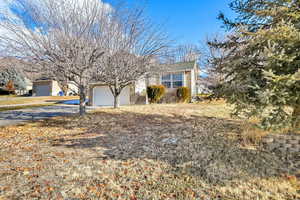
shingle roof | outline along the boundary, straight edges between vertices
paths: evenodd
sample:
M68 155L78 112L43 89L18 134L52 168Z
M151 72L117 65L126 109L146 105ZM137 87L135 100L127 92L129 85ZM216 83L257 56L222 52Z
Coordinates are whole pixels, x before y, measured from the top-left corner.
M181 71L190 70L194 69L195 63L197 61L192 61L188 62L183 62L171 64L165 65L164 69L162 70L165 71Z

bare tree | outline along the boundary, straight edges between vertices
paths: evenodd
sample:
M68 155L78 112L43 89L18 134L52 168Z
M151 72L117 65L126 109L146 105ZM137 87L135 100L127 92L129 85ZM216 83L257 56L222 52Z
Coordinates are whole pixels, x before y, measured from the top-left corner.
M108 85L114 97L114 107L118 108L120 104L119 96L124 88L134 83L138 80L144 77L158 66L154 64L157 57L159 57L169 45L168 35L163 30L161 26L157 26L151 23L152 22L145 17L143 8L128 8L125 6L118 6L111 15L110 21L107 25L107 31L104 35L105 54L100 61L95 78L95 80L99 81Z
M221 49L211 45L209 44L213 41L224 41L226 37L217 33L209 38L208 37L204 43L203 41L203 45L201 48L202 55L200 60L200 64L202 67L201 72L202 70L202 75L198 83L202 88L206 88L213 91L217 97L218 96L219 96L217 89L224 79L225 78L224 74L220 69L220 65L221 67L224 63L224 59L228 53Z
M169 61L170 63L183 62L188 62L195 61L199 59L202 53L201 53L200 49L197 45L193 44L182 44L184 45L180 45L170 48L168 51L170 52L165 54L168 55Z
M102 21L109 21L108 19L111 8L100 1L96 0L45 0L41 1L33 0L15 0L9 5L24 12L30 20L30 27L26 22L22 16L2 13L3 19L0 23L1 34L0 39L1 45L12 54L21 57L29 59L40 66L40 70L45 72L59 81L64 81L73 82L79 88L80 102L80 114L85 114L85 106L87 89L94 70L104 52L102 46L103 32Z

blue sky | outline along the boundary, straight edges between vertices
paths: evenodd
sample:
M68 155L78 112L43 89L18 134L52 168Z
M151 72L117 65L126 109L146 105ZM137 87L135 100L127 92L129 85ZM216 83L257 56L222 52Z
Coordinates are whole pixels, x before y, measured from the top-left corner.
M157 23L164 23L166 29L175 40L179 43L198 43L213 35L218 32L224 32L225 30L221 28L222 24L217 18L220 11L224 12L227 17L231 18L235 17L233 13L228 6L231 0L147 0L147 7L149 14L153 20Z
M221 29L222 24L217 18L220 11L224 12L227 17L231 18L235 17L234 16L233 12L229 9L228 4L233 0L125 0L128 2L135 2L137 3L142 2L146 3L147 14L151 17L154 22L159 24L163 24L165 29L176 42L180 44L189 43L199 44L199 42L203 42L207 37L211 37L217 33L224 33L225 31L222 27ZM22 13L10 6L11 11L12 11L16 14L22 15L28 26L32 25L29 19ZM111 2L111 0L101 0L107 2ZM0 6L2 1L0 0Z

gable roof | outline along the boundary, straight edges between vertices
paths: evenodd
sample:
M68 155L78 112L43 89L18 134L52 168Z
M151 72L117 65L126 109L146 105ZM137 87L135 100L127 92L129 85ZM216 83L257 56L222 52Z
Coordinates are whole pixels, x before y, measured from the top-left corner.
M189 71L193 69L194 69L196 62L197 61L192 61L188 62L182 62L171 64L166 64L164 68L163 67L163 71Z

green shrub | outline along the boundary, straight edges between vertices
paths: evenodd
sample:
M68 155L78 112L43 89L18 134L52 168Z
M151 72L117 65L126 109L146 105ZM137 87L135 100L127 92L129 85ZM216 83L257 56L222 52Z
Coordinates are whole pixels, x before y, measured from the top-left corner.
M176 92L176 95L179 102L188 102L190 99L190 92L189 88L185 87L179 87Z
M147 89L147 93L149 100L150 103L158 103L165 94L166 92L165 86L161 85L151 85L153 86L148 86Z

